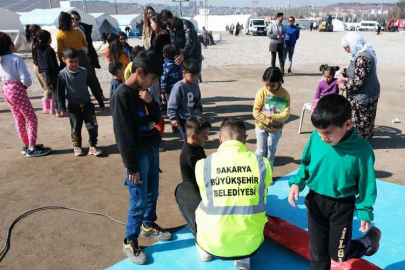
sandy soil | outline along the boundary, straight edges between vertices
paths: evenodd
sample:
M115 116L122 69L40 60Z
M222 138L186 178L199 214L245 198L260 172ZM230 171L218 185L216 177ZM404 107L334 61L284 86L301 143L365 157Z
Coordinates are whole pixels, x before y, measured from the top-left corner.
M99 145L106 153L105 157L97 158L93 156L75 157L71 149L69 120L41 114L41 92L29 91L39 119L39 142L54 148L52 155L40 158L28 159L19 154L21 145L15 130L13 118L5 101L0 97L0 119L2 126L0 133L0 186L0 245L4 244L7 227L20 214L37 206L58 205L105 213L125 222L128 206L127 190L123 184L125 171L114 141L111 118L108 108L104 110L97 109L99 128ZM0 269L103 269L125 258L121 251L125 227L105 218L62 210L51 210L37 213L22 220L14 228L11 248L6 258L0 263ZM252 107L255 93L262 86L261 77L271 58L267 50L268 40L258 37L226 37L226 42L204 50L207 68L202 71L205 82L201 84L205 117L213 124L206 152L211 154L218 146L217 133L220 122L226 117L237 116L244 119L249 130L248 149L255 151L255 141ZM274 171L274 177L280 177L298 168L301 154L312 128L308 112L304 117L303 134L297 134L300 113L304 103L311 101L320 78L318 67L320 63L331 63L329 56L336 57L334 63L345 65L348 61L347 55L341 53L339 42L341 33L316 33L304 32L300 44L311 44L315 38L319 39L315 51L306 52L297 47L294 69L295 75L286 77L284 86L290 92L292 99L292 114L279 143ZM379 57L379 76L382 91L378 107L376 136L370 141L375 150L377 178L404 186L403 163L405 159L405 111L403 107L405 80L398 66L401 62L397 57ZM173 228L185 224L179 212L173 195L175 187L181 181L178 161L181 145L178 137L168 132L170 128L167 124L163 147L169 150L161 154L161 164L160 195L158 205L158 222L162 227ZM242 67L231 53L234 43L243 41L250 43L248 52L256 52L258 56L246 56L242 53L238 54L243 59L255 58L264 62L245 62ZM384 34L379 41L388 48L376 54L397 51L398 36ZM336 44L337 57L322 51L331 49L321 44ZM216 66L213 57L218 55L218 59L229 58L226 63L229 67ZM152 241L140 238L141 245L150 245ZM403 123L394 124L390 121L397 116ZM108 85L103 82L103 87L108 94ZM83 139L87 139L87 132L83 129ZM331 42L332 37L336 42Z

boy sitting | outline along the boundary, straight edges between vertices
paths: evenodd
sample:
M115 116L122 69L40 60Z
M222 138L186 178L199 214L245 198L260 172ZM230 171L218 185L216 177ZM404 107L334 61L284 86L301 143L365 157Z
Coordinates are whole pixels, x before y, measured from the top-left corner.
M122 82L121 76L122 77L124 73L124 72L122 63L118 62L114 62L109 64L109 71L112 76L113 76L110 83L110 97L112 96L114 92Z
M89 134L89 141L90 147L89 154L97 156L102 155L102 151L96 147L98 134L98 125L95 113L94 105L91 101L87 86L93 81L89 79L87 69L79 66L79 57L76 51L72 48L66 48L63 53L62 61L67 65L64 69L60 71L58 78L58 86L57 90L58 102L58 112L61 116L65 116L66 108L65 99L68 99L68 109L72 132L71 134L74 150L74 154L77 156L83 156L81 131L83 123L84 122Z
M185 121L191 116L201 116L202 112L201 95L198 80L200 69L198 62L193 59L187 59L183 64L183 79L175 84L173 87L168 104L167 114L173 127L179 129L184 144L188 140L185 131Z
M310 242L311 269L322 270L329 270L331 266L331 259L341 262L354 258L359 258L364 255L370 256L377 252L381 235L380 231L377 227L370 228L370 223L373 219L373 206L377 194L374 167L375 158L371 145L356 133L351 117L351 109L350 104L343 96L332 94L321 98L311 117L312 123L316 129L312 134L304 150L301 161L301 166L297 174L289 179L290 189L288 200L292 206L296 206L294 199L298 200L299 193L307 185L310 190L305 200L308 213L308 226ZM356 209L361 225L359 231L367 233L358 239L351 240L353 214Z

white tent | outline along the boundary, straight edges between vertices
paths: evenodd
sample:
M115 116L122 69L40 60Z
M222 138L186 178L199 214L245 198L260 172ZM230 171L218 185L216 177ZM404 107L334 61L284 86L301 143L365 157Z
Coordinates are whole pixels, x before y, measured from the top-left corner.
M125 29L128 25L130 27L132 31L139 28L143 22L143 14L130 14L126 15L110 15L118 21L120 31L125 31Z
M25 12L21 13L20 20L23 25L32 24L36 24L40 26L40 27L49 31L53 34L57 32L58 26L58 21L60 13L63 11L68 13L74 10L80 14L81 18L81 22L88 24L93 26L93 31L92 36L93 40L100 40L99 26L97 22L94 17L77 8L71 7L60 7L62 8L42 9L35 9L29 12Z
M245 15L209 15L208 18L208 25L207 30L212 31L222 31L224 32L226 28L226 25L229 25L233 24L236 26L237 23L242 24L246 28L248 24L249 20L249 19L258 18L258 16L254 14L249 14ZM192 18L197 22L199 28L202 29L203 26L207 26L205 24L205 16L201 15L197 15Z
M90 13L96 20L99 26L99 29L100 33L107 32L107 33L116 32L119 27L118 21L116 19L109 15L105 13Z
M30 45L26 43L25 39L25 35L24 28L19 19L20 15L6 9L0 8L0 31L7 33L13 41L15 45L17 52L28 51L30 50Z
M348 29L347 25L343 22L339 20L335 19L332 20L333 30L334 32L338 32L347 31Z

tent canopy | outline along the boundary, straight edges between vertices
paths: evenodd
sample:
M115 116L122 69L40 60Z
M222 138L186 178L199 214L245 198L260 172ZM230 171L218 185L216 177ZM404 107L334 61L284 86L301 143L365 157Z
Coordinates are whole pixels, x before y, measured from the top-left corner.
M105 13L90 13L96 20L99 26L99 29L100 33L106 32L110 33L111 32L116 32L119 27L118 21L116 19L109 15Z
M222 31L224 32L226 28L226 25L231 26L229 25L233 24L236 26L237 23L242 24L246 28L247 24L248 26L249 19L258 18L258 16L254 14L249 14L245 15L209 15L208 18L208 25L207 30L212 31ZM192 18L197 22L199 28L202 29L203 25L205 28L205 16L203 15L197 15Z
M121 31L125 31L125 27L130 26L132 30L133 29L136 29L138 25L142 23L143 14L130 14L126 15L110 15L118 21L119 27Z
M333 31L339 32L346 31L347 29L347 25L343 22L339 20L335 19L333 19L332 22L333 27Z
M20 15L13 12L4 8L0 8L0 31L4 32L10 36L15 46L17 52L31 51L30 44L26 43L25 38L25 33L24 28L19 19Z

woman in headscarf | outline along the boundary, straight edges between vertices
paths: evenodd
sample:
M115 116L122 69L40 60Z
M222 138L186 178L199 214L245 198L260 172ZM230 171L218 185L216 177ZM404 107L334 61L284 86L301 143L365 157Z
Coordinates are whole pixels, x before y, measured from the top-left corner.
M351 58L350 63L347 67L343 69L338 81L339 89L346 92L352 108L352 115L353 123L356 128L359 135L366 139L371 139L373 136L373 132L377 109L378 99L380 95L380 84L377 75L377 63L376 54L372 46L362 37L356 33L352 32L345 35L342 40L341 44L346 52L351 54Z
M147 50L150 48L151 44L151 37L152 31L150 21L151 17L155 14L155 10L150 6L146 6L146 7L144 11L144 23L142 36L142 40L144 48Z

